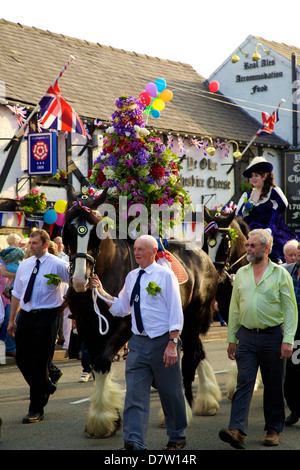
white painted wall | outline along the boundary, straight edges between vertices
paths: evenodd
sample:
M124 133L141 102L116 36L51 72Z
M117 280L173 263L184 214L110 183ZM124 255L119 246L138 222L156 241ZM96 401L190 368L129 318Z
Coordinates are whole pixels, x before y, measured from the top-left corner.
M239 46L244 53L248 53L247 59L237 47L236 52L240 59L240 61L234 64L230 62L233 52L209 78L209 81L217 80L220 86L219 91L239 105L253 117L261 123L261 112L264 111L271 114L278 105L282 98L287 101L281 105L279 113L279 121L275 127L275 133L292 144L292 78L291 61L285 58L272 50L267 55L259 45L257 50L262 57L257 63L253 62L251 58L256 46L257 42L252 36L248 36L244 42ZM257 75L272 74L271 73L283 75L277 78L267 78L248 81L239 81L239 77L252 77ZM263 66L263 61L269 61L269 65ZM300 138L300 129L298 129L298 142ZM246 68L252 67L256 64L258 68Z

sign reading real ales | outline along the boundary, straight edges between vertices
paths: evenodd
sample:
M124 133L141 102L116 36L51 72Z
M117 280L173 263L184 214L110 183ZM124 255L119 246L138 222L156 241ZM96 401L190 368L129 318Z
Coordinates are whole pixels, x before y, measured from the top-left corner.
M284 174L285 194L288 200L288 207L286 213L286 222L289 227L300 237L300 153L294 152L288 152L285 154L284 165Z

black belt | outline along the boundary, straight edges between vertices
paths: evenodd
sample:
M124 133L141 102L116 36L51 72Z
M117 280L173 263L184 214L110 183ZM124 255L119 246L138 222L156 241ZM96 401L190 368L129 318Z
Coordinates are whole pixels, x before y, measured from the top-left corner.
M243 326L243 328L250 332L261 333L268 333L277 328L281 327L281 325L277 325L273 327L268 327L260 329L261 328L256 328L250 329Z
M52 308L37 309L29 310L31 311L21 310L26 313L31 313L35 314L40 313L44 311L57 309L60 307L54 307Z

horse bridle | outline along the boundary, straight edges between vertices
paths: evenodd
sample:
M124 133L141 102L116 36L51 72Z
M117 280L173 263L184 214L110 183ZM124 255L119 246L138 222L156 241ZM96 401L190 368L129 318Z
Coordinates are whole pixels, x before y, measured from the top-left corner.
M87 253L83 253L81 252L70 255L69 258L70 263L69 270L70 275L72 276L73 270L73 262L78 258L83 258L90 262L91 267L90 272L91 270L90 277L94 274L94 271L97 257L99 252L99 247L97 251L96 249L95 257ZM88 231L85 219L82 219L76 230L78 236L83 237L87 235Z
M239 262L248 254L246 252L236 261L230 265L229 262L231 255L231 241L229 238L228 233L232 230L228 227L218 227L217 223L214 221L209 224L205 227L209 229L204 231L204 233L206 233L211 229L213 228L221 232L225 232L226 233L225 237L228 241L228 247L227 256L224 261L215 261L214 264L217 265L224 265L224 266L219 276L219 283L225 281L225 277L231 278L228 272ZM208 244L209 246L209 241Z

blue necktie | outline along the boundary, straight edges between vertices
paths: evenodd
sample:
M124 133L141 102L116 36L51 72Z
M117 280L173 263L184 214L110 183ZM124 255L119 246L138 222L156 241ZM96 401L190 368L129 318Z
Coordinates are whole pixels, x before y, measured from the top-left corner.
M39 269L40 261L41 260L37 259L36 262L35 266L33 270L27 286L24 297L24 303L28 303L31 297L32 291L33 291L33 287L35 280L37 274Z
M130 300L130 306L132 306L134 302L134 309L137 328L141 334L144 329L141 315L140 306L140 279L143 273L145 273L145 270L140 270L135 284L133 288Z

